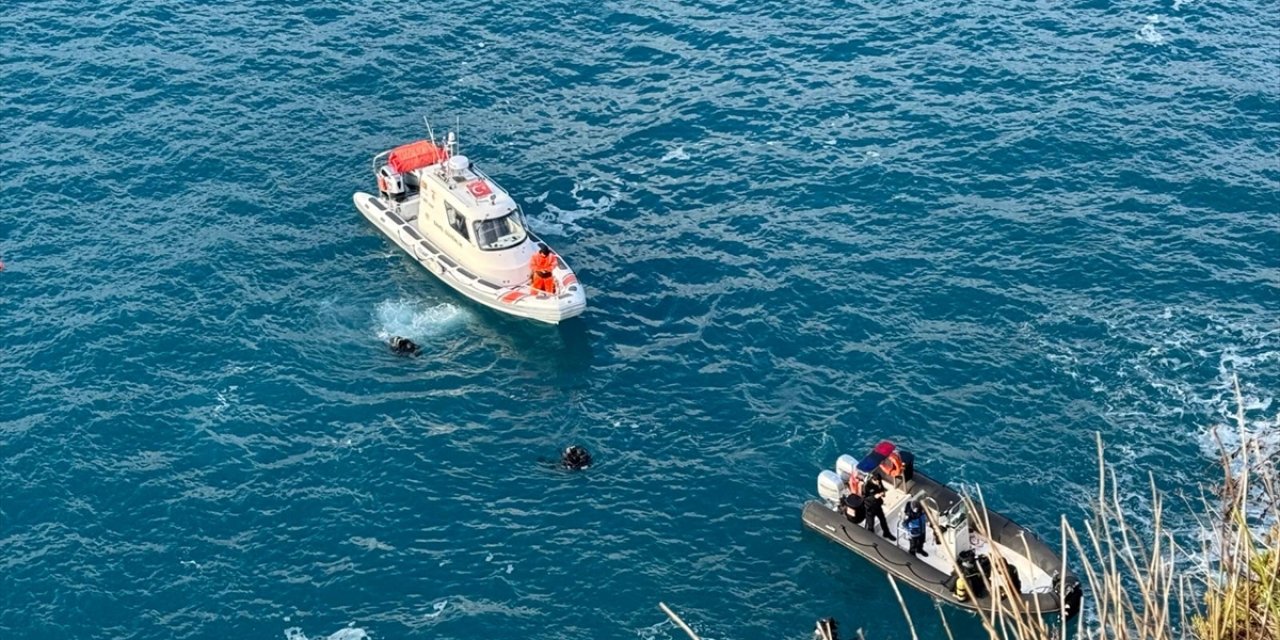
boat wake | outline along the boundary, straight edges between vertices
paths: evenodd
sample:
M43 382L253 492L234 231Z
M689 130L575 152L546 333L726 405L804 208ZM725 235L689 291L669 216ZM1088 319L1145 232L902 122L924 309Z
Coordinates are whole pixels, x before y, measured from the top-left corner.
M404 337L417 342L422 342L434 337L449 333L465 323L469 316L467 312L458 306L448 302L430 305L415 301L403 300L385 301L378 305L375 312L376 334L379 339L384 341L394 336Z

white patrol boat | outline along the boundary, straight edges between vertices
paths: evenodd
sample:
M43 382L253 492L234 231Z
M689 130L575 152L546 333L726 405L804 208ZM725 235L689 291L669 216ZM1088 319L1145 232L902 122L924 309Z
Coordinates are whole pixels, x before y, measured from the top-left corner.
M375 155L372 165L378 181L378 195L356 192L353 199L360 212L430 272L466 297L500 312L554 324L582 313L586 306L585 290L563 259L553 254L555 266L550 276L533 280L532 259L539 251L540 240L530 231L524 214L510 195L457 151L457 136L451 132L441 147L430 141L413 142Z

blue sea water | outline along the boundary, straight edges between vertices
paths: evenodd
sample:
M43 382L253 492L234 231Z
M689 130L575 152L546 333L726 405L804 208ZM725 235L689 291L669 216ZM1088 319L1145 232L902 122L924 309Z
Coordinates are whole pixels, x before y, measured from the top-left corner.
M909 637L884 575L799 523L819 470L885 436L913 449L930 475L980 486L989 502L1051 538L1061 517L1084 519L1095 476L1094 433L1100 431L1135 514L1147 514L1145 479L1186 494L1214 471L1210 430L1231 412L1231 374L1240 373L1251 427L1264 438L1280 428L1280 13L1263 0L1136 0L1121 2L601 2L311 3L9 0L0 16L0 454L0 635L11 638L681 638L655 605L666 600L709 640L807 638L815 618L830 615L876 639ZM464 150L509 189L589 288L589 313L556 329L498 316L452 293L395 248L353 210L351 192L371 189L371 154L425 134L421 117L459 126ZM557 472L544 462L575 441L592 449L598 465L581 475ZM921 638L945 637L929 600L907 592ZM380 341L397 333L424 345L418 359L394 358ZM1186 502L1170 501L1172 526L1194 538ZM949 615L960 638L979 628L970 616Z

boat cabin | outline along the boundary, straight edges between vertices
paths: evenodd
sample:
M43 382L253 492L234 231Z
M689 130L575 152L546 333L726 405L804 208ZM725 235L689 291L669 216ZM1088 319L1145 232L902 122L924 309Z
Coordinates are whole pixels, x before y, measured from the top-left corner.
M501 286L519 285L528 281L530 260L536 251L536 245L530 241L524 214L512 197L472 163L466 156L449 154L446 150L424 141L401 147L391 152L378 172L380 189L397 201L405 204L401 212L404 218L413 222L428 239L464 267L479 273Z
M466 156L454 156L445 162L419 171L419 215L421 220L424 213L433 214L456 234L457 239L482 251L493 251L509 248L522 242L526 236L522 212L510 196L474 167Z

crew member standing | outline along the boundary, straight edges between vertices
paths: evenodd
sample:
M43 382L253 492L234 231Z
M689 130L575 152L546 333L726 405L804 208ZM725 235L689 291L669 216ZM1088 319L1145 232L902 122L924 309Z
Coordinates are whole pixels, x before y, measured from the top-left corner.
M889 529L883 509L883 498L886 490L877 474L871 472L863 488L863 496L866 515L866 528L874 532L877 518L884 537L891 541L897 539Z
M909 554L927 557L928 553L924 551L924 546L926 537L927 517L923 508L914 502L908 502L906 506L906 528L909 535L910 543Z
M555 294L555 284L553 273L557 260L545 243L539 243L539 250L533 257L531 261L532 280L531 285L534 290Z

